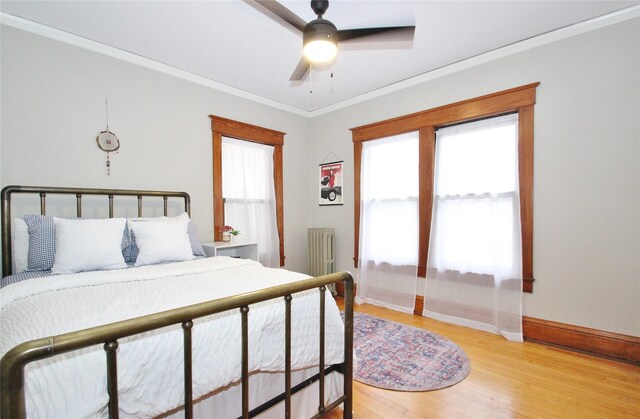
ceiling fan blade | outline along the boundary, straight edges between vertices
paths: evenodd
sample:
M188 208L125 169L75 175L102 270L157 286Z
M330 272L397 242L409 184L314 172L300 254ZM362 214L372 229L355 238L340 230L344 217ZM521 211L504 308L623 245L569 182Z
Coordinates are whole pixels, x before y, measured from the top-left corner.
M302 32L307 23L307 22L276 1L274 0L243 0L248 4L267 16L280 23L290 27L300 32Z
M367 28L356 29L338 30L338 41L339 43L381 34L388 35L389 37L388 41L413 41L415 30L415 26L401 26L397 27L389 27ZM376 40L384 41L385 37L377 36Z
M310 69L310 61L303 55L300 60L295 69L291 75L289 81L301 81L305 78L308 73Z

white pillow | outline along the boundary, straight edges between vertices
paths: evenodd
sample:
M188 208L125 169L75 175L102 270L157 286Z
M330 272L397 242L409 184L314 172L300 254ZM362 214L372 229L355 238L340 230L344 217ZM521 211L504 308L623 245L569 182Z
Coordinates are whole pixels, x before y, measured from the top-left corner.
M25 222L22 218L14 218L12 229L12 238L13 274L17 274L26 270L28 266L29 237L27 224Z
M55 254L52 273L71 273L83 271L106 269L120 269L127 267L122 254L122 239L126 222L126 218L100 219L68 219L53 217L55 228Z
M141 266L158 263L189 260L194 258L187 230L189 221L189 217L176 217L172 218L132 221L131 219L129 225L135 236L135 240L139 251L136 261L135 266Z
M184 212L174 217L168 217L164 216L156 217L142 217L129 219L129 229L131 229L131 223L139 221L161 221L182 220L186 219L188 223L187 232L194 256L206 256L197 233L197 230L195 225L190 219L189 215L185 212ZM133 248L129 249L129 253L125 253L125 260L128 262L135 262L138 253L138 249L134 238L133 241Z

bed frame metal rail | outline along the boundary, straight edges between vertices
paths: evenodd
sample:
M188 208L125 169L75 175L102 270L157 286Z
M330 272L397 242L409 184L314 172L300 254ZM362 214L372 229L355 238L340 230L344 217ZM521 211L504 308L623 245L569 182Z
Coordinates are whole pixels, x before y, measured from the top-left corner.
M138 190L110 189L84 188L52 187L10 185L2 189L1 195L2 207L2 219L1 223L2 239L2 261L3 277L12 274L11 252L11 200L12 194L38 194L40 198L40 211L41 215L46 215L46 201L47 195L76 195L76 214L78 218L82 218L82 199L83 195L103 196L108 197L108 203L109 219L114 217L114 196L137 196L137 213L139 218L143 216L143 197L163 197L164 216L168 216L168 198L179 198L184 200L184 209L190 216L190 197L188 193L184 192Z
M119 339L176 324L182 324L184 341L184 409L186 418L193 418L191 333L194 319L238 308L241 312L242 344L242 418L248 418L261 409L249 410L248 327L250 304L283 297L285 306L285 382L284 397L286 418L291 418L291 306L292 294L316 288L320 291L320 309L319 388L319 404L317 418L343 403L344 418L352 418L353 336L353 276L347 272L340 272L238 295L206 302L78 331L22 343L12 349L0 360L1 414L3 418L23 419L27 417L25 402L25 366L31 362L102 343L106 354L110 419L119 417L117 367L117 348ZM326 407L324 397L325 294L327 285L342 282L345 288L344 364L342 368L344 376L344 395Z

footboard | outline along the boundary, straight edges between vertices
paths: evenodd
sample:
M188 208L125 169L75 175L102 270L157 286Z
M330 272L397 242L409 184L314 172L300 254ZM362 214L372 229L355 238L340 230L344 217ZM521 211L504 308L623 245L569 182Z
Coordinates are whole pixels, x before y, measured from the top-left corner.
M230 310L239 309L241 313L242 355L241 385L242 389L242 418L249 418L253 414L249 410L249 384L248 315L251 304L283 297L285 308L285 341L283 347L285 354L285 386L283 396L286 417L290 417L292 389L291 380L291 307L292 294L316 288L320 290L319 370L317 376L319 383L319 400L318 413L315 417L319 417L343 403L345 419L352 417L353 333L353 279L350 273L342 272L304 280L256 291L188 306L83 330L22 343L9 351L0 361L1 417L6 418L26 418L25 393L25 366L31 362L98 344L104 344L107 372L107 388L109 396L109 418L119 418L118 397L118 377L117 356L118 340L124 338L176 324L182 324L184 348L184 409L186 418L193 418L192 381L192 347L191 334L195 319ZM344 395L326 407L324 400L325 358L325 294L327 285L341 282L345 285L344 365L341 369L344 376Z

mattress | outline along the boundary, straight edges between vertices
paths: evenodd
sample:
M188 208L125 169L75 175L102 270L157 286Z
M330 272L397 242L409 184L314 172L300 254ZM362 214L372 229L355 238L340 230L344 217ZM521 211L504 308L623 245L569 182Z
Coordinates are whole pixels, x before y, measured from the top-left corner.
M300 280L309 276L280 269L265 268L257 262L226 257L217 257L128 269L92 272L34 278L7 285L0 290L0 355L23 341L59 334ZM127 418L155 417L183 405L182 332L180 325L175 325L121 340L118 352L118 374L120 417ZM80 418L107 417L107 404L105 355L101 345L31 363L26 368L26 405L29 418L75 417ZM241 369L241 322L238 310L194 320L193 335L193 396L197 399L238 382ZM254 373L271 373L284 371L284 301L278 299L252 305L249 314L249 370ZM294 295L292 302L292 369L303 370L318 364L319 297L316 289ZM326 365L343 362L344 332L338 308L330 294L326 292Z

